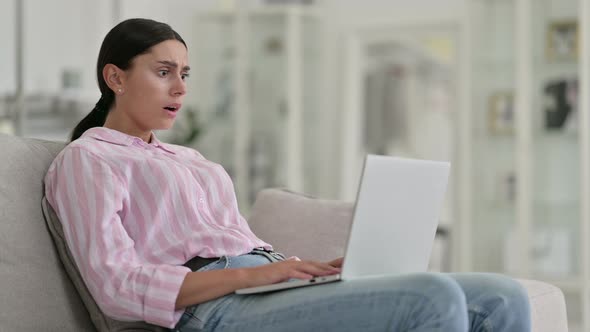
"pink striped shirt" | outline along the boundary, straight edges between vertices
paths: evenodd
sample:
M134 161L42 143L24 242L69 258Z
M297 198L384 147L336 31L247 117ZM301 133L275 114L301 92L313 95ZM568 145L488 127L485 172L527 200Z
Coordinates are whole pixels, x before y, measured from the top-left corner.
M220 165L207 160L195 150L185 147L161 143L153 134L149 144L138 138L103 127L87 130L82 137L68 145L53 161L45 178L46 197L63 224L66 240L82 276L98 305L105 314L119 320L135 321L140 320L170 328L174 327L184 311L174 309L179 289L189 269L181 265L195 256L208 257L245 254L256 247L271 247L253 234L244 218L240 215L231 179Z

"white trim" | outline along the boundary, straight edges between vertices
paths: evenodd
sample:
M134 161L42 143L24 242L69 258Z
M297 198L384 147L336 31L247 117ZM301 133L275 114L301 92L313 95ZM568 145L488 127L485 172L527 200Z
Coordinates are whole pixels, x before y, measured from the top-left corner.
M457 198L455 202L457 214L456 223L454 227L453 256L453 271L472 271L473 266L472 257L472 222L473 218L472 171L472 148L473 137L471 127L472 91L471 32L472 28L471 15L471 1L465 0L465 8L464 19L459 36L459 59L461 64L458 68L459 73L458 90L459 109L457 118L458 122L457 165L454 172L457 176L458 183L456 192Z
M580 176L581 183L580 190L580 241L581 246L580 251L580 268L582 276L582 295L581 299L582 311L582 324L584 332L590 330L590 94L590 60L588 56L590 52L590 0L579 0L579 14L580 48L579 97L579 112L580 126L579 130L581 171Z
M16 86L15 95L15 101L13 111L14 130L16 135L19 136L24 133L24 124L26 117L26 109L24 99L24 75L25 43L24 36L26 32L24 31L26 22L25 21L25 5L23 1L16 0L15 3L15 79Z
M521 244L519 248L519 269L518 274L524 278L529 277L531 272L529 254L531 239L530 241L532 206L532 157L532 93L533 89L532 74L533 57L532 52L532 24L531 20L532 6L531 0L517 0L516 5L515 25L516 27L514 44L516 63L516 82L515 107L517 132L516 137L516 177L517 181L516 188L516 220L518 233Z
M122 10L122 6L121 1L123 0L112 0L112 11L111 9L113 25L115 25L122 21L121 16Z
M287 107L287 146L283 153L285 153L287 178L287 187L298 192L304 192L303 183L303 163L302 142L303 138L302 134L302 84L303 56L301 51L302 37L302 25L299 8L295 7L288 11L285 41L287 41L286 52L287 71L286 75Z
M407 28L430 28L434 26L441 26L445 27L454 26L460 21L460 17L454 18L443 18L436 16L431 17L426 16L422 17L399 17L394 20L388 19L372 19L369 21L352 23L348 26L346 31L361 33L371 32L371 30L390 31L394 29Z
M234 154L235 166L234 170L235 174L235 184L238 202L248 202L248 194L250 190L249 181L248 152L248 145L251 137L250 120L250 110L249 89L247 73L250 55L249 44L249 25L247 9L241 7L235 12L234 33L236 40L235 81L234 80L235 101L233 105L233 113L235 117L235 127ZM243 209L248 208L243 205Z
M359 160L361 147L360 144L362 123L359 125L361 118L361 83L363 69L364 67L361 52L362 47L358 35L352 33L347 36L345 41L346 57L346 69L345 86L344 109L342 132L342 165L340 198L349 201L354 201L358 184L355 175L360 173Z

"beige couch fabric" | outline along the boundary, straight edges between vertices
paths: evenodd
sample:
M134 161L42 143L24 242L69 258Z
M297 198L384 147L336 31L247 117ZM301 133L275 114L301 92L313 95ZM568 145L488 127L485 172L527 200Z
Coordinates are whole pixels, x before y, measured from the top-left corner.
M42 215L41 200L43 193L43 179L49 165L64 144L19 138L0 134L0 150L2 154L0 167L0 331L69 331L76 332L93 330L88 314L67 275L54 247Z
M287 190L268 189L261 191L258 195L250 216L248 220L250 227L257 236L273 246L275 250L284 253L288 256L296 256L302 259L314 259L325 261L343 256L349 230L351 223L352 203L333 200L319 199L309 196L292 192Z
M563 293L560 289L550 284L534 280L519 280L528 291L531 307L532 331L537 332L567 332L567 323L566 305Z

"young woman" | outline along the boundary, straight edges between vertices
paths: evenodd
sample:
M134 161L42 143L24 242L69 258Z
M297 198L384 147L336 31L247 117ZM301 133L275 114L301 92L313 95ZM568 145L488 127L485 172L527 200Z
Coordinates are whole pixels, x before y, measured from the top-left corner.
M144 19L131 19L118 24L105 37L98 57L97 78L102 96L96 106L74 130L71 143L56 157L45 178L46 196L62 222L67 243L88 289L103 312L112 318L125 321L143 321L179 331L487 331L525 332L530 330L528 300L525 291L514 281L497 275L483 274L446 275L430 273L337 283L260 295L233 295L236 289L284 281L293 278L308 278L338 273L342 262L340 258L327 263L282 258L266 243L255 236L239 212L231 179L221 166L206 159L194 149L159 142L152 130L170 128L182 106L189 69L186 43L166 24Z

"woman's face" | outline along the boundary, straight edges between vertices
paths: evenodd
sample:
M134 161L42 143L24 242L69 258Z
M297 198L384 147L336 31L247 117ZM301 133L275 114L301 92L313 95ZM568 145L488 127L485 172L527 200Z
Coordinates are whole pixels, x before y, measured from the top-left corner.
M122 92L117 93L115 112L119 112L117 119L125 122L126 131L131 134L138 133L148 133L153 130L170 128L173 124L176 116L181 108L186 91L186 84L185 80L188 76L188 56L186 47L180 42L176 40L167 40L152 47L149 52L138 56L133 59L130 68L122 74Z

